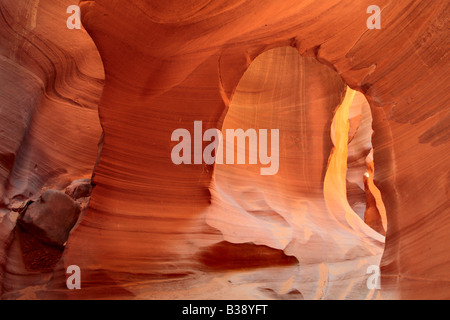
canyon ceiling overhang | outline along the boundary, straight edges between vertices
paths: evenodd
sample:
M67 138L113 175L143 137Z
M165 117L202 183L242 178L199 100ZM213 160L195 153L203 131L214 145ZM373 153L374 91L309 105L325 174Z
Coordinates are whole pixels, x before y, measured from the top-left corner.
M84 30L68 30L66 8L73 3L65 0L3 0L0 6L0 54L2 115L0 137L2 214L0 238L6 244L0 250L2 293L4 298L187 298L326 298L330 299L355 298L450 298L450 196L449 20L450 4L447 0L398 1L302 0L133 1L101 0L80 2ZM64 189L74 180L91 176L94 187L89 204L68 239L60 259L41 279L19 260L24 247L12 239L14 222L5 218L21 202L38 197L46 189ZM281 143L291 155L280 149L280 171L274 176L260 176L257 170L214 165L175 165L170 158L172 146L171 133L181 127L193 132L194 121L202 120L203 131L213 128L265 128L278 125ZM361 132L360 144L348 142L348 153L364 160L373 147L374 181L382 195L383 209L376 193L372 198L381 216L376 227L362 222L347 202L344 184L347 166L333 160L339 149L339 117L347 86L364 94L372 112L358 112L365 130L374 129L370 142ZM381 290L369 291L364 287L367 265L381 264ZM66 268L74 264L82 269L82 291L66 289ZM381 8L381 29L367 29L367 8L374 3ZM361 101L357 110L365 110Z

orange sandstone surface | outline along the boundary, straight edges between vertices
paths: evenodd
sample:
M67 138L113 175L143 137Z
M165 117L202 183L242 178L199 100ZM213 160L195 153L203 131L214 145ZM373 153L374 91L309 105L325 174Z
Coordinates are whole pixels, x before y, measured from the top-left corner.
M104 0L80 1L82 28L70 30L66 25L70 0L1 0L0 11L0 298L10 299L450 299L450 186L449 2L444 0L399 1L379 0L382 29L368 29L366 22L371 1L361 0L190 0L184 1ZM208 146L207 140L189 149L191 164L175 164L170 154L178 142L170 138L176 129L186 129L195 140L195 122L201 121L203 131L220 129L226 146L227 129L269 130L267 141L274 162L273 129L279 131L278 160L274 174L260 174L269 164L250 163L252 148L247 138L245 164L195 162L196 152ZM67 290L66 269L73 264L81 268L81 290ZM381 267L381 288L368 288L372 266Z

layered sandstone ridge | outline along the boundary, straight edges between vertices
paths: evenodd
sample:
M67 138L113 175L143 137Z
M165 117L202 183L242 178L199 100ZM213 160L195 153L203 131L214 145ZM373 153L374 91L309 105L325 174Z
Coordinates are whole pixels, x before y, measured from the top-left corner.
M0 99L1 106L0 113L1 138L0 149L0 206L13 205L14 202L38 197L42 187L64 187L77 178L90 176L97 157L97 145L101 134L101 130L97 112L97 106L103 86L103 70L100 58L93 42L84 30L70 33L66 27L66 12L68 1L5 0L1 2L0 31L1 42L0 51L0 73L2 88Z
M2 218L0 227L2 278L2 298L139 298L320 299L449 298L449 173L448 164L450 110L448 90L448 0L425 0L412 3L382 0L376 4L382 8L382 30L368 30L366 25L368 1L258 1L254 0L177 2L98 0L81 2L84 30L67 30L65 22L70 1L4 1L0 4L1 44L1 149ZM89 207L70 234L60 260L39 282L23 268L23 255L14 237L17 216L9 212L26 200L35 200L48 188L63 190L75 179L90 177L92 171L94 187ZM170 156L175 142L169 140L174 129L186 128L194 135L193 122L202 120L203 129L272 128L280 129L280 161L277 175L261 177L258 166L236 165L174 165ZM82 269L82 290L68 291L65 285L65 269L72 264ZM381 264L382 290L367 290L367 266ZM100 122L103 134L98 152L96 146L101 134ZM107 76L103 84L102 62Z
M0 3L0 189L0 232L2 240L0 244L0 294L13 291L10 299L22 296L21 290L27 290L48 281L49 275L41 274L41 270L27 270L26 266L48 264L47 272L52 271L61 254L61 249L43 246L36 239L23 236L16 225L19 210L30 201L36 201L46 189L62 190L74 180L81 178L90 178L98 155L98 144L101 134L101 128L98 116L98 104L103 87L104 72L98 51L86 31L68 32L65 13L70 1L5 0ZM65 230L55 230L56 234L71 231ZM35 295L23 294L27 298Z

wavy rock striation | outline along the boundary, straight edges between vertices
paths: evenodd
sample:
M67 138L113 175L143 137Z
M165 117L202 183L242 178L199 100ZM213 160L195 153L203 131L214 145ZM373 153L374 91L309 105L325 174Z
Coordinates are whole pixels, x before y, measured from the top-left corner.
M65 10L71 1L2 1L0 7L0 63L2 83L16 83L1 88L0 176L2 213L0 238L6 249L0 248L4 298L211 298L250 299L255 298L304 299L449 298L449 181L448 152L450 140L449 82L448 0L433 0L409 2L378 0L382 12L382 30L368 30L366 9L372 2L335 0L315 1L231 0L174 2L101 0L81 2L83 24L96 46L83 30L67 30ZM35 199L47 188L62 190L74 180L89 177L95 162L92 194L88 208L72 231L59 263L40 281L13 271L23 269L20 245L14 235L15 218L9 211L29 199ZM175 143L170 138L173 131L184 127L194 136L194 121L202 121L203 129L272 128L280 129L280 161L277 175L261 176L257 165L174 165L170 155ZM79 265L82 271L82 290L68 291L65 287L65 269L70 265ZM380 265L382 273L381 291L366 288L368 265ZM98 117L103 131L97 159L97 142L101 133ZM74 196L75 185L65 191ZM104 82L100 53L106 76Z

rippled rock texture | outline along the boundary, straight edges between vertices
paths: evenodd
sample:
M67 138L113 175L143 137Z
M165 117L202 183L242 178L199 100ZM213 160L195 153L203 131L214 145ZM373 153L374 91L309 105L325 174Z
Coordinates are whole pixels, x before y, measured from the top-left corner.
M163 299L363 299L450 298L449 178L450 114L449 103L449 2L444 0L402 1L379 0L381 29L367 29L369 1L326 0L322 1L261 0L171 1L109 0L81 1L83 29L67 29L69 0L3 0L0 4L0 276L2 299L96 298ZM194 135L194 121L202 121L202 129L279 129L279 161L276 175L260 175L261 164L173 164L171 132L182 127ZM38 199L45 199L49 193L63 197L81 212L76 222L69 205L58 230L69 240L48 244L20 223ZM81 268L81 290L66 289L66 269L73 264ZM381 289L367 288L369 266L381 266ZM42 215L56 215L53 207L37 211Z

